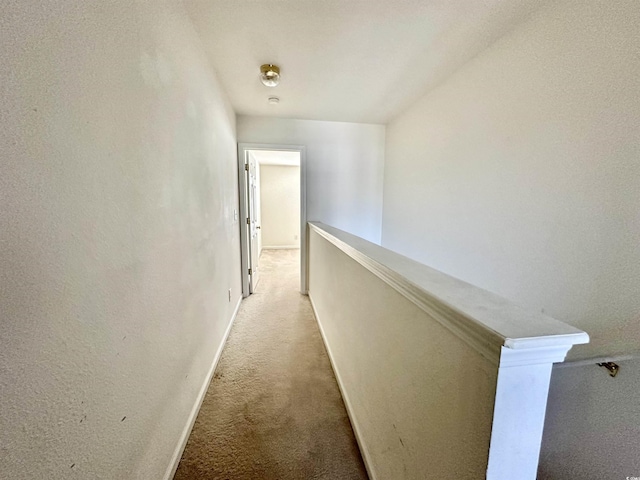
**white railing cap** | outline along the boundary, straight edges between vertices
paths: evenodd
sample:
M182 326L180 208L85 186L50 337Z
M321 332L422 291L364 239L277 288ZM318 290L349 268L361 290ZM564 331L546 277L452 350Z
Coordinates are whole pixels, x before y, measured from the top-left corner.
M590 338L587 333L542 313L525 309L500 296L434 269L383 247L346 232L319 222L309 222L309 227L398 291L446 327L474 346L482 353L493 358L499 357L502 347L515 350L528 349L547 349L551 347L566 347L567 352L573 345L588 343Z

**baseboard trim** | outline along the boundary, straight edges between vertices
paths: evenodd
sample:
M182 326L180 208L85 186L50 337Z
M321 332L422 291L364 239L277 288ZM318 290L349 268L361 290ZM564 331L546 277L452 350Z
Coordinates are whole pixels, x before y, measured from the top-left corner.
M225 345L231 329L234 323L242 301L242 296L238 301L228 326L225 332L221 343L215 355L211 366L203 384L199 392L185 427L172 457L168 468L163 478L165 480L172 480L175 474L187 443L202 404Z
M328 342L321 322L320 322L318 313L312 297L312 292L308 290L308 297L326 349L329 357L330 363L338 384L357 443L368 475L370 480L377 480L370 454L363 440L359 426L354 414L352 406L349 397L344 388L340 374L336 367L331 348Z
M285 250L296 249L300 249L300 245L289 245L287 246L264 246L263 245L262 250Z

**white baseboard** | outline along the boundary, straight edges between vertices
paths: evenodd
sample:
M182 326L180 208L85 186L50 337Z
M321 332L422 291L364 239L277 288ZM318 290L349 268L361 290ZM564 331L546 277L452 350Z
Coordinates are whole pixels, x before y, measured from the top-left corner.
M238 301L228 326L225 332L221 343L215 355L211 366L203 384L199 392L194 405L188 419L187 423L172 457L168 468L163 478L165 480L172 480L175 474L192 430L209 386L227 340L229 334L237 315L242 301L242 296Z
M301 247L298 245L289 245L287 246L264 246L263 245L262 250L281 250L298 249Z
M351 403L342 382L339 371L337 370L332 352L321 323L313 300L311 290L308 295L312 308L315 317L329 357L331 365L339 387L355 436L360 451L363 459L368 476L370 480L377 480L370 454L363 440L359 426L353 411Z

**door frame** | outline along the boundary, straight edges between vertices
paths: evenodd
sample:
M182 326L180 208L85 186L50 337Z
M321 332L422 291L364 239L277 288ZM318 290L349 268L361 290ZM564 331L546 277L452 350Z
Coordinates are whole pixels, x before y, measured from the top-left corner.
M249 282L248 267L250 251L248 226L246 221L248 217L247 204L247 193L245 175L245 159L248 151L253 150L295 152L299 152L300 160L300 293L308 295L308 259L307 208L306 179L307 174L306 161L306 149L303 145L264 144L240 142L238 146L238 160L240 228L242 295L246 298L249 294Z

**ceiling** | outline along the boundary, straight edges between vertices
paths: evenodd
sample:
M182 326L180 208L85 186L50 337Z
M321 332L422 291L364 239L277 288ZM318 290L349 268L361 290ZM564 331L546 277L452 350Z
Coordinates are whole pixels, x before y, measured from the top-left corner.
M248 115L385 124L404 109L525 19L546 0L185 0L185 4L211 62L237 114ZM259 66L265 63L274 63L281 67L281 83L273 88L263 86L259 80ZM280 104L272 105L266 101L270 95L279 96Z
M282 151L260 150L250 150L249 152L260 165L296 166L300 165L300 152Z

